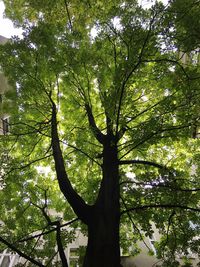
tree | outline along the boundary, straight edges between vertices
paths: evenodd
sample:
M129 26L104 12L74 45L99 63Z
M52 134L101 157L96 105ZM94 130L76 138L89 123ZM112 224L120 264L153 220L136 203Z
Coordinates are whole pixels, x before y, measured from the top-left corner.
M192 133L198 129L199 119L199 66L194 62L182 63L183 53L189 55L199 47L199 41L195 36L199 21L195 19L200 12L198 1L170 1L166 6L158 1L148 8L140 5L135 1L74 1L24 1L23 6L20 1L5 0L6 14L19 26L23 26L23 39L16 37L9 43L1 47L1 64L14 90L7 93L7 98L12 101L10 128L10 135L1 137L1 170L2 188L0 192L2 221L0 242L20 254L33 264L40 266L56 265L52 255L59 253L62 267L68 265L63 251L65 246L73 237L73 230L69 233L63 230L63 220L76 227L78 222L89 237L83 267L120 267L120 245L124 250L132 244L133 254L137 252L137 240L153 234L153 224L164 234L158 246L158 255L165 262L175 262L176 251L187 255L189 248L199 255L199 240L194 238L199 234L199 143L198 138L192 138ZM52 210L62 213L63 219L58 218L48 213ZM128 240L120 239L128 230L130 234ZM193 25L187 23L192 17ZM196 42L190 42L189 35Z

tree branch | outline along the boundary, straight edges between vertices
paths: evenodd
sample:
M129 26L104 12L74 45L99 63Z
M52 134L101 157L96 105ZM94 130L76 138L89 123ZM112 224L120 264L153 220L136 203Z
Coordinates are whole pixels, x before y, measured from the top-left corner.
M152 29L152 26L156 17L157 14L154 14L149 24L149 28L147 34L145 38L142 46L141 51L138 57L138 61L125 76L122 83L119 100L118 108L117 112L116 127L116 135L118 135L118 133L119 123L121 110L123 97L125 90L126 85L129 79L134 72L140 65L143 61L142 58L147 44L149 40Z
M102 165L87 153L81 149L75 146L70 144L63 141L60 141L65 144L69 147L75 149L73 150L79 152L84 155L93 162L100 166Z
M60 189L67 200L71 206L75 213L83 222L87 224L89 218L91 207L92 206L87 205L85 202L78 194L73 188L66 172L65 167L64 159L63 158L61 149L60 144L57 127L57 120L56 115L57 111L56 110L56 106L52 99L50 97L50 99L52 103L52 121L51 125L52 127L51 131L52 139L52 144L53 156L55 164L55 168Z
M12 244L5 240L4 238L0 237L0 242L2 242L4 244L13 251L15 252L22 257L26 259L37 266L42 267L46 267L43 264L37 261L23 252L21 251Z
M90 105L86 103L85 106L88 118L89 124L90 127L96 139L102 144L103 144L105 139L105 135L100 131L96 124L92 111Z
M72 31L73 27L72 29L72 23L69 11L68 5L66 0L64 0L66 10L68 19L69 21L70 30Z
M64 250L61 237L61 232L60 227L61 229L60 222L57 222L56 233L56 240L58 248L59 255L61 260L62 264L63 267L68 267L68 264L66 256Z
M29 236L30 237L24 238L22 239L17 241L16 243L18 242L23 243L21 242L26 242L33 239L37 238L41 236L46 235L52 232L56 231L56 228L53 228L49 230L48 231L33 235ZM73 223L79 220L79 218L76 218L64 224L60 225L60 228L62 228L72 224Z
M140 231L136 225L135 224L133 220L129 211L128 210L127 214L129 218L129 219L131 222L133 226L133 227L138 233L142 241L146 247L149 251L151 250L147 243L145 241ZM123 198L121 197L122 202L126 210L127 210L127 206Z
M170 186L170 184L151 182L146 182L148 183L143 182L139 182L133 181L127 180L129 181L123 181L119 184L121 185L126 184L135 184L137 186L141 186L143 187L148 186L153 188L154 187L162 187L168 189L170 189L174 191L189 192L196 192L200 191L200 188L195 188L191 189L187 188L179 188L174 186ZM176 180L175 178L174 183Z
M137 164L139 164L151 166L155 167L159 169L163 169L167 170L168 169L164 166L157 163L143 160L119 160L118 164L121 165Z
M171 128L159 129L159 131L157 131L153 132L148 135L147 136L146 138L141 140L136 144L131 144L127 146L135 145L132 148L131 148L125 153L120 157L120 159L124 158L124 157L130 153L130 152L146 142L150 140L155 136L158 136L162 134L163 133L170 131L181 130L189 127L190 125L191 127L191 123L186 124L188 125L182 125L172 126Z
M174 208L180 209L187 210L195 212L200 212L200 208L195 208L177 204L178 205L172 204L149 204L151 205L146 205L130 208L125 210L121 212L121 216L122 215L128 212L132 211L136 211L149 209L153 208L155 209L159 208L168 209L176 209Z
M166 241L164 245L164 249L169 241L169 235L170 227L173 221L173 218L176 214L174 210L173 210L168 219L168 223L166 235L167 236Z

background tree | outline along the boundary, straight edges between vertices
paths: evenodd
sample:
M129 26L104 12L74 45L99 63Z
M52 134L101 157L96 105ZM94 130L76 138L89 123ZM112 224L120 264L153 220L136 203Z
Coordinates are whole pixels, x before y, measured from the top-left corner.
M32 264L40 266L67 266L66 258L63 252L64 248L73 238L75 229L68 233L62 226L66 221L76 229L78 223L88 235L88 242L83 265L88 267L109 266L120 266L120 245L125 251L129 246L133 254L138 253L137 240L143 240L143 235L152 237L154 224L163 235L157 246L159 257L163 259L163 266L175 266L176 251L187 256L188 248L199 255L199 240L195 238L199 233L199 140L192 138L195 128L197 133L199 121L199 66L197 61L182 62L183 55L198 49L199 43L195 36L198 26L199 1L180 1L171 1L165 6L159 1L146 9L135 1L67 1L23 1L4 1L6 8L6 13L18 26L22 26L24 31L22 40L16 37L9 43L1 47L1 64L11 84L15 89L6 96L13 101L9 135L1 137L1 172L2 188L0 195L2 220L1 235L2 249L8 247L27 259ZM60 254L60 263L55 263L54 255ZM128 230L131 236L125 241L123 237ZM52 214L51 210L61 214L62 218ZM187 41L190 34L196 42ZM186 23L193 17L193 25Z

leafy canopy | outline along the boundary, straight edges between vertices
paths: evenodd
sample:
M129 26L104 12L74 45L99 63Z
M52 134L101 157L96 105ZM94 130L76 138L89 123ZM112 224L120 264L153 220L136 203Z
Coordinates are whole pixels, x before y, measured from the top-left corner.
M130 0L120 1L51 1L5 0L6 15L24 29L23 38L14 37L12 41L1 47L0 55L1 65L13 88L6 96L12 103L11 108L5 107L3 111L10 113L10 134L1 138L1 178L2 188L0 192L1 220L1 236L30 255L34 249L34 254L38 260L42 259L47 263L52 260L50 255L56 254L54 231L36 240L19 241L37 231L46 231L52 228L43 213L49 214L51 221L57 220L58 214L62 217L61 224L76 217L60 192L56 179L51 148L51 109L50 94L57 106L59 136L68 175L77 192L90 204L94 204L101 183L102 146L95 137L94 131L88 121L88 108L89 106L98 127L104 135L112 129L119 136L118 155L120 161L121 189L121 245L125 253L138 253L137 240L144 240L143 235L151 237L154 231L153 224L162 234L161 242L157 244L158 256L164 259L164 264L169 264L168 259L174 259L177 251L187 256L189 247L193 253L199 254L199 240L195 237L199 236L199 161L200 157L199 140L195 138L198 130L199 122L199 76L198 54L199 40L198 32L200 11L198 1L174 0L165 5L158 1L149 8L139 5L137 1ZM65 245L74 238L74 230L63 230L62 236ZM129 232L127 240L123 237ZM125 164L133 160L131 165ZM41 242L45 246L41 250ZM77 221L73 226L77 228Z

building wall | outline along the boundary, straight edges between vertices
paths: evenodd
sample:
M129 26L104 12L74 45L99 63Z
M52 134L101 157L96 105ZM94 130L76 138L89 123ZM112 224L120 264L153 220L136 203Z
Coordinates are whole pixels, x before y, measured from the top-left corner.
M156 258L156 256L151 256L148 254L148 250L146 246L145 246L143 242L139 242L139 246L141 249L141 253L135 257L131 256L122 256L121 258L121 262L123 267L150 267L161 266L162 262L162 261ZM65 251L66 256L69 264L69 267L81 267L79 264L79 248L82 247L86 247L87 243L87 237L82 234L78 228L76 232L76 237L74 241L68 245L68 246ZM4 253L0 254L0 267L14 267L18 262L23 263L27 261L15 254L7 253L7 251L4 251ZM192 267L197 267L198 258L195 257L195 255L191 255L192 263ZM145 242L151 249L151 240L147 238L146 237ZM180 263L180 267L183 263L181 257L177 256L177 259ZM56 259L58 259L58 254ZM159 237L159 235L156 236Z

